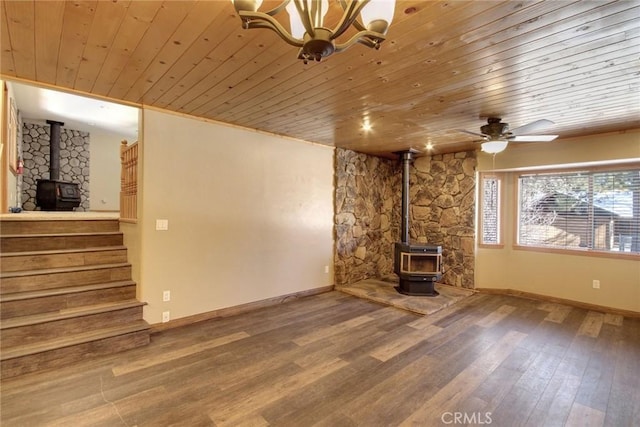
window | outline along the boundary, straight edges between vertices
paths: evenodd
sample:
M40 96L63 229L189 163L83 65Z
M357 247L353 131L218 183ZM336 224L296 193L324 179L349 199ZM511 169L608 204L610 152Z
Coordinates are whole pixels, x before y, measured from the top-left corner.
M480 225L481 244L486 245L499 245L502 243L501 222L501 181L498 176L482 175L481 180L480 210L481 214Z
M624 170L613 170L577 171L561 173L522 174L518 180L518 230L517 241L519 245L526 246L560 248L576 250L590 250L614 252L640 253L640 168Z

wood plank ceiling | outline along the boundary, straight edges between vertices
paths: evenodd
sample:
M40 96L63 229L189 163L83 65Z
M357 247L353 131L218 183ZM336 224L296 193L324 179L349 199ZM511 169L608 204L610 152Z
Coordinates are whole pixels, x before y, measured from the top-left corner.
M1 6L1 76L138 105L151 106L325 144L381 155L412 147L422 150L431 142L436 153L478 148L473 136L460 132L459 128L477 132L488 116L500 116L513 127L546 117L557 124L547 132L567 137L640 128L640 3L636 1L397 1L395 15L386 40L378 51L359 45L308 66L296 59L297 49L282 42L275 33L265 29L243 30L230 1L3 1ZM340 13L338 3L333 0L328 20ZM374 128L369 132L362 130L363 119L368 119ZM266 0L263 10L280 2Z

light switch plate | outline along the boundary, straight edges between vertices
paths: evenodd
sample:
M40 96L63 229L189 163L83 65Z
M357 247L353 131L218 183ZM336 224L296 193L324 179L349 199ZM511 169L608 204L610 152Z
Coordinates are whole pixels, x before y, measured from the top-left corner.
M160 231L164 231L168 230L168 220L164 219L157 219L156 222L156 230Z

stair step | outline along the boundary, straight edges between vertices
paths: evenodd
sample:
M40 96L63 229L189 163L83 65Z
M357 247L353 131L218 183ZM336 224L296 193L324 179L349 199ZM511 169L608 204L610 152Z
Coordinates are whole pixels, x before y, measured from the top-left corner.
M75 285L86 285L127 280L131 279L131 265L127 263L119 263L115 264L107 264L84 266L9 272L0 274L0 294L35 291L46 289L59 288L63 288Z
M0 318L5 319L20 316L60 311L85 305L131 300L136 298L136 283L130 279L125 281L102 283L97 284L59 288L4 294L0 300Z
M0 252L5 253L13 252L38 251L65 249L75 249L123 245L123 232L115 231L113 232L81 233L51 234L40 234L22 235L18 234L8 235L3 235L0 241Z
M119 230L119 220L112 217L73 219L56 217L38 218L14 216L0 220L0 322L1 350L0 377L5 378L45 369L54 368L148 344L150 340L150 327L143 319L143 304L136 299L136 283L131 280L131 266L127 260L127 248L123 245L124 235Z
M19 347L63 337L104 328L127 324L140 319L142 315L142 307L146 304L133 300L73 308L50 313L45 313L16 317L0 321L0 328L2 335L2 352L10 351L12 347Z
M127 262L127 248L124 246L115 246L111 247L98 247L75 249L66 249L4 253L0 254L0 268L2 273L24 270L27 265L30 270L103 264L109 264Z
M8 350L3 349L1 356L1 375L3 379L36 371L64 366L79 361L93 358L98 355L107 355L149 344L150 338L149 324L142 320L138 320L124 325L81 333L31 344Z
M131 280L127 280L123 281L103 283L88 285L48 289L33 291L6 294L2 295L2 299L0 302L5 302L22 300L52 296L56 296L68 294L79 293L97 290L130 286L136 286L135 282Z
M124 302L99 304L88 306L84 306L77 308L65 310L55 313L48 313L33 315L15 317L10 319L3 320L0 324L0 330L4 332L11 329L62 320L66 319L86 316L108 312L120 309L142 306L146 304L133 300L129 300Z
M5 279L30 276L40 276L73 272L88 271L98 269L103 269L122 266L127 266L131 265L125 262L123 263L102 264L94 265L89 265L65 267L60 267L44 269L27 270L23 270L11 272L4 272L0 274L0 279Z
M0 360L4 361L18 357L21 357L55 349L67 347L91 341L112 337L117 335L141 331L150 330L150 326L143 320L136 321L123 325L70 335L54 339L46 340L35 343L29 345L25 345L11 349L3 349Z
M115 219L85 219L79 220L57 219L43 219L41 218L29 220L16 217L13 219L5 219L1 220L0 235L16 235L31 234L54 233L82 233L105 232L115 232L119 231L119 220Z

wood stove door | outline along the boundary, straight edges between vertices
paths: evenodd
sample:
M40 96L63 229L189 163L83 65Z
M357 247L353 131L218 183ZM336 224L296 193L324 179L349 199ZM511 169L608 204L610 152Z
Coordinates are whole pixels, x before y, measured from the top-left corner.
M402 253L401 260L401 273L422 274L438 274L441 270L441 254Z

